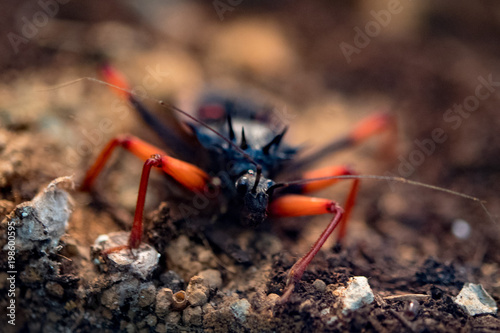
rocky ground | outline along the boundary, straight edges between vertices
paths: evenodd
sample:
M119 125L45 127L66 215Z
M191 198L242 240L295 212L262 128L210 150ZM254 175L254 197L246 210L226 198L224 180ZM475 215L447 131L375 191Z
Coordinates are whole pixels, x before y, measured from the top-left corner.
M39 3L2 4L11 15L1 26L5 53L0 56L0 217L2 232L0 262L0 310L2 325L9 331L77 332L98 331L158 332L171 331L407 331L414 332L499 331L500 323L495 309L500 301L499 149L499 56L499 9L496 3L401 2L394 8L384 1L355 1L347 5L321 1L298 3L282 0L272 4L179 2L135 8L112 2L103 7L98 0L41 7ZM273 220L260 229L231 228L231 233L247 259L244 264L208 241L202 227L208 217L185 221L179 212L180 201L172 199L174 188L159 174L154 174L148 194L145 241L135 259L125 252L104 258L99 250L128 237L142 163L120 151L89 194L75 190L88 166L111 136L128 132L160 146L159 141L131 110L103 85L84 79L72 84L64 84L79 78L97 77L96 63L104 55L131 80L135 92L174 103L190 111L206 88L222 90L272 105L270 127L289 125L288 141L311 150L347 132L360 119L381 109L393 114L398 124L398 138L380 136L361 146L319 161L317 165L350 164L362 174L400 176L469 194L486 201L487 213L477 202L428 189L382 181L364 181L345 244L337 247L332 237L312 263L287 304L277 303L285 284L286 273L300 255L306 252L325 226L329 217ZM481 295L487 313L477 314L456 303L464 286ZM346 311L348 290L367 282L374 296L364 293L359 309ZM349 184L341 184L318 195L343 201ZM9 226L16 226L15 252L9 254ZM15 300L15 326L7 324L10 301ZM145 102L163 118L169 115L151 99ZM41 11L51 18L37 22ZM357 34L378 25L380 29ZM28 33L31 22L37 30Z

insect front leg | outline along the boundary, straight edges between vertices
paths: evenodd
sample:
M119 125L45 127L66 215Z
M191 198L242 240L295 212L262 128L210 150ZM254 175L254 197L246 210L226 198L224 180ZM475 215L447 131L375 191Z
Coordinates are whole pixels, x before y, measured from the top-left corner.
M314 215L330 213L335 215L308 253L296 262L289 272L284 292L280 301L284 302L290 297L295 285L300 279L308 265L334 230L340 225L338 237L339 243L344 237L346 232L347 222L354 206L359 188L359 179L354 179L343 209L334 201L294 194L285 195L274 200L270 203L269 212L272 216L284 217ZM320 190L330 186L338 182L340 180L330 177L346 175L357 175L352 169L346 166L332 166L306 172L302 176L305 180L310 179L327 178L320 180L312 181L294 185L288 188L288 191L296 193L304 194Z
M102 151L92 166L88 170L81 186L81 190L89 190L109 159L113 151L117 147L122 147L141 159L145 161L141 177L135 214L131 233L127 245L116 247L106 250L106 253L116 252L124 248L135 249L139 247L142 239L143 219L143 214L148 182L151 168L155 167L159 168L172 177L184 187L192 191L202 191L209 181L209 176L201 169L189 163L174 158L167 155L164 151L137 138L129 135L122 135L111 140Z
M295 284L298 283L307 267L328 238L338 225L344 215L344 210L334 201L327 199L309 197L301 195L289 194L278 198L272 202L269 207L269 212L271 216L280 217L285 217L311 215L328 214L326 213L334 214L333 218L309 251L293 265L288 274L285 288L280 301L282 303L286 302L295 288Z
M305 194L317 191L328 187L340 181L340 179L331 178L335 176L356 175L358 174L348 166L340 165L338 166L332 166L310 171L303 173L301 178L305 180L309 179L324 178L329 178L331 179L328 179L306 182L302 184L292 185L289 191L300 194ZM354 179L351 186L349 193L343 207L345 208L345 212L339 226L338 238L338 242L342 242L345 236L347 229L347 224L355 202L358 192L360 183L360 179Z

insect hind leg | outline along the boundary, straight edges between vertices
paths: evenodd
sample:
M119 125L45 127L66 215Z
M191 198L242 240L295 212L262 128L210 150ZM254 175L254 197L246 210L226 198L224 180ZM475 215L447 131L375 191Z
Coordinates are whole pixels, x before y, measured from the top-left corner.
M387 133L387 144L383 145L384 150L389 154L392 155L395 148L394 143L396 142L397 130L396 121L392 115L385 113L378 113L362 119L350 132L343 136L312 153L290 164L289 169L292 170L301 170L329 155L340 150L356 146L377 135L383 133Z

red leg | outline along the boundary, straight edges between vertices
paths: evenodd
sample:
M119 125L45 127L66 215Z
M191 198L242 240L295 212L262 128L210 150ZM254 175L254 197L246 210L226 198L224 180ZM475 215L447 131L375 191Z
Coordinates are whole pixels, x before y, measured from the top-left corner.
M125 248L134 249L139 247L142 239L143 221L143 214L148 182L151 168L156 167L161 169L166 173L171 176L187 189L194 191L202 191L210 178L204 171L193 165L176 159L169 156L158 148L148 144L137 138L130 136L120 136L111 140L102 151L92 166L88 171L81 186L81 190L88 190L92 185L99 174L115 148L119 146L123 147L145 161L141 177L138 194L137 202L131 234L127 245L112 248L105 251L105 253L110 253L118 251Z
M137 202L136 207L132 229L130 234L128 246L135 249L139 247L141 242L143 230L143 214L148 183L149 179L150 172L152 167L162 168L163 162L163 157L159 155L155 155L148 159L145 163L143 167L138 194Z
M82 190L89 190L97 177L110 157L113 151L116 147L121 146L135 155L145 161L153 155L160 154L162 157L163 162L161 167L164 172L171 176L182 185L188 189L193 191L198 190L203 190L210 177L204 171L189 163L170 157L163 151L133 136L127 135L125 136L119 136L111 140L102 151L95 162L87 172L81 187Z
M271 202L268 209L271 216L276 216L280 217L323 214L328 213L334 214L333 218L309 251L293 265L288 274L285 288L282 296L280 302L286 302L295 288L295 284L300 280L304 272L314 257L337 226L341 220L344 214L343 210L336 202L326 199L308 197L300 195L285 195Z
M350 132L316 151L305 156L291 164L294 170L298 170L303 169L309 165L323 158L328 155L343 149L355 146L376 135L385 132L389 133L391 141L384 146L391 148L395 142L396 126L394 119L391 115L384 113L378 113L365 118L358 123Z
M394 119L390 115L383 113L379 113L365 118L358 123L348 136L353 144L358 144L368 138L392 128L393 130L395 125Z
M354 179L347 198L344 205L345 211L339 227L338 240L340 243L344 238L346 233L348 221L355 203L355 202L359 188L360 179ZM306 172L302 175L302 179L309 179L329 177L343 175L354 175L357 173L348 167L344 166L334 166ZM304 194L320 190L336 183L343 179L326 179L328 180L312 181L298 186L298 191ZM305 216L309 214L301 214Z
M150 172L152 167L156 167L161 168L163 163L163 159L161 155L153 155L151 158L147 159L143 167L139 188L134 219L128 243L127 245L120 246L107 249L103 253L107 254L119 251L126 248L131 249L135 249L139 248L142 239L143 229L143 215L146 195Z
M397 131L397 124L394 118L386 114L376 114L362 120L353 130L350 134L350 137L355 145L377 134L382 133L386 134L381 138L380 145L381 151L384 156L395 158L396 153Z

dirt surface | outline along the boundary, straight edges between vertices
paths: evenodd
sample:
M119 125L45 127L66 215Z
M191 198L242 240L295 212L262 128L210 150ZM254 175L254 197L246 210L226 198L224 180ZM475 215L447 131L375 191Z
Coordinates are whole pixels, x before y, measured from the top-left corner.
M2 232L0 262L0 310L2 327L9 332L169 331L304 332L323 331L500 332L500 320L496 313L472 316L454 300L466 282L480 284L499 306L500 298L500 195L500 118L497 113L500 107L500 6L495 2L409 1L295 2L283 0L271 2L219 1L211 3L176 1L139 7L111 1L104 6L98 1L52 3L50 8L33 1L0 5L10 18L0 23L2 42L0 91L0 217ZM364 180L344 245L336 245L333 236L314 259L287 304L276 303L283 291L288 270L319 236L330 217L271 220L259 229L245 229L226 225L245 261L209 242L202 228L210 217L185 220L179 212L180 203L191 204L191 199L173 200L175 189L161 174L153 174L148 193L145 240L136 262L126 251L120 256L105 258L99 252L116 239L125 239L131 226L142 163L124 152L117 153L90 194L72 190L66 177L64 186L46 186L58 177L71 176L76 186L105 143L117 134L131 133L161 147L160 141L138 118L129 107L102 85L80 78L97 77L97 62L104 56L126 74L136 93L171 102L190 111L206 89L222 90L273 106L270 125L278 129L288 125L287 141L312 150L344 134L361 118L382 110L393 114L398 126L397 136L383 135L318 162L316 167L347 163L360 173L402 177L447 188L485 200L486 212L477 201L419 187L384 181ZM355 276L365 276L374 294L373 302L353 311L343 311L340 290ZM317 194L344 202L349 182ZM17 225L15 258L9 258L8 243L9 223ZM15 326L7 324L8 305L15 299ZM60 238L49 228L56 219L67 232ZM149 99L148 106L166 119L167 111ZM60 199L40 202L45 189ZM7 278L16 270L14 284ZM15 296L9 296L13 284Z

